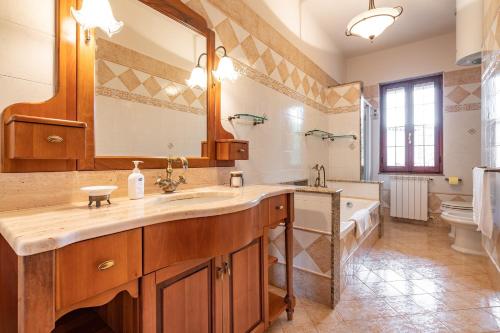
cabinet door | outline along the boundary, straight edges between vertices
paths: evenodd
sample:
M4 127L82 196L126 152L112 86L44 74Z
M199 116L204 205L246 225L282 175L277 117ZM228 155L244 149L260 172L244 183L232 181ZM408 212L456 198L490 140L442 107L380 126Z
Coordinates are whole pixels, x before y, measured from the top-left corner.
M259 238L246 247L231 254L230 258L231 262L231 295L230 299L231 303L232 333L249 332L264 327L263 292L263 260L261 244L263 239Z
M194 261L171 266L143 277L142 293L143 297L142 320L143 332L186 333L205 333L214 332L215 327L212 314L214 303L214 291L213 260L208 261Z

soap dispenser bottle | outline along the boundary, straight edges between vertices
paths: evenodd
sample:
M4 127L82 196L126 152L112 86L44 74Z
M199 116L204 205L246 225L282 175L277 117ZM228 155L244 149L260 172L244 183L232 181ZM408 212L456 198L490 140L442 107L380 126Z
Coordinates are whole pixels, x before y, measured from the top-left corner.
M140 161L133 161L135 168L134 166L133 172L129 175L128 180L128 197L133 200L140 199L144 198L144 175L140 172L139 168L139 164L144 162Z

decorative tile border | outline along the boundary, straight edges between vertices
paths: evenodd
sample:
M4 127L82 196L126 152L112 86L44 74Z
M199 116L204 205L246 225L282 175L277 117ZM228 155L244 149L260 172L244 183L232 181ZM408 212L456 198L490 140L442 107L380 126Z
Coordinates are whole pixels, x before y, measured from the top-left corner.
M215 6L234 22L244 29L255 38L259 39L263 43L273 49L273 51L284 57L298 69L315 79L319 84L326 87L334 85L338 83L332 78L288 40L276 30L242 1L236 0L208 0L214 6ZM214 21L216 28L218 23ZM208 14L212 17L208 9Z
M290 97L314 108L320 111L325 113L330 112L330 109L324 105L302 95L290 88L284 85L270 77L247 65L242 63L235 59L234 60L235 66L240 73L241 74L251 79L264 85Z
M234 60L242 74L266 86L322 112L333 112L331 106L327 101L328 87L337 83L266 22L241 1L197 0L190 0L185 3L206 18L210 26L215 30L218 44L224 45L229 55Z
M116 89L100 86L102 87L97 87L95 91L96 95L108 97L117 99L127 101L153 106L160 108L178 111L183 112L191 113L203 116L206 116L206 109L195 108L180 104L171 102L165 100L143 96L139 94L132 93Z
M112 98L168 109L200 115L206 115L206 105L207 101L206 92L198 88L189 88L184 82L189 76L189 72L181 68L176 67L130 49L103 39L97 39L98 50L96 54L96 94Z
M461 70L452 71L443 73L444 112L480 111L481 107L481 68L479 67L469 68Z
M132 49L123 46L101 38L96 39L96 60L103 60L136 70L160 78L178 83L185 86L186 81L190 75L190 71L180 68L156 59Z
M360 106L358 105L353 105L351 106L337 107L332 109L330 112L331 113L338 114L343 113L347 113L360 111Z
M446 87L457 86L474 83L480 83L481 79L481 69L480 65L475 67L462 69L446 72L443 73L443 86Z

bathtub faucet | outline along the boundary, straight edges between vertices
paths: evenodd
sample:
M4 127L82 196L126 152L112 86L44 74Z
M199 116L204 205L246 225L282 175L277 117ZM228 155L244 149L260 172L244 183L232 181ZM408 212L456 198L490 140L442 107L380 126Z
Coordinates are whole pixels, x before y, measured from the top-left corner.
M323 171L323 182L322 187L326 188L327 187L326 182L326 171L324 165L321 165L319 169L318 173L322 171Z
M317 176L315 180L314 186L317 187L322 187L326 188L326 171L324 166L322 165L316 164L312 169L316 171L317 171ZM323 184L321 184L321 170L323 173Z

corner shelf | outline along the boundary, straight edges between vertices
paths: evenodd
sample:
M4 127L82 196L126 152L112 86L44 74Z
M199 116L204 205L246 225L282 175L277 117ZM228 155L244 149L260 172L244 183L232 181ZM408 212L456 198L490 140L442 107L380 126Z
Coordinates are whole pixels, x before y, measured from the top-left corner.
M254 125L264 124L265 121L269 119L264 115L263 116L259 116L251 114L236 114L231 116L230 117L229 115L228 120L231 121L235 119L240 119L245 118L251 120L249 121L253 121L253 125L256 126Z
M335 141L335 139L342 138L352 138L353 140L357 140L357 136L352 134L337 135L321 130L315 129L313 130L307 131L305 134L306 138L308 136L315 136L321 138L322 140L326 140Z
M269 311L269 322L271 323L277 319L286 309L287 308L287 304L285 301L284 297L282 297L278 295L273 292L269 291L268 293Z

